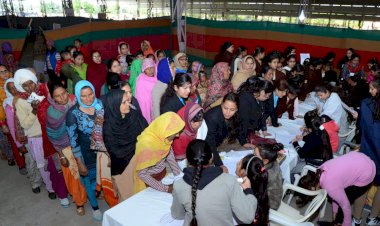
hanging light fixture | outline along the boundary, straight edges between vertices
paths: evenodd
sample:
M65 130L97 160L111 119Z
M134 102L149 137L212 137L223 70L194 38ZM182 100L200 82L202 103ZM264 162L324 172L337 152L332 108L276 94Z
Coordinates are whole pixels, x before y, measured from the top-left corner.
M302 23L302 25L305 21L306 17L303 9L302 9L300 14L298 18L299 18L300 23Z
M309 14L308 11L309 0L300 0L299 11L299 17L298 15L299 23L301 24L305 24L307 17L305 16Z

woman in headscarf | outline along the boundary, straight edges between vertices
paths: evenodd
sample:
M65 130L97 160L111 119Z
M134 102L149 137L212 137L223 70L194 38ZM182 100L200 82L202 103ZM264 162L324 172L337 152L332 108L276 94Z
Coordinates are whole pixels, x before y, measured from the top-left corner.
M127 55L131 55L130 50L129 44L123 41L120 41L118 45L118 50L119 56L118 54L117 58L121 66L121 74L124 76L126 76L128 72L128 68Z
M236 92L240 86L242 84L250 77L256 74L255 71L255 63L254 58L250 55L246 55L241 61L241 67L233 76L231 81L234 91Z
M188 145L192 140L196 139L197 132L203 120L204 112L200 105L193 102L189 102L182 108L178 112L178 114L185 123L185 127L183 131L178 138L174 139L172 146L176 161L180 161L186 158L186 149Z
M18 66L18 64L14 57L11 43L6 41L2 43L2 48L3 56L1 64L5 65L12 74L17 70Z
M174 138L177 137L184 127L185 125L184 121L175 113L171 112L163 114L154 120L142 133L137 139L136 152L133 160L135 165L134 172L134 192L136 193L144 189L148 186L160 191L172 193L173 185L164 185L161 181L166 174L166 168L168 165L175 176L179 175L181 171L174 157L173 151L170 148Z
M229 81L230 73L230 68L228 64L229 63L221 62L215 65L212 70L210 79L209 80L205 103L204 102L203 107L206 111L213 107L217 106L217 105L221 104L222 100L225 95L233 90L233 88L230 79Z
M26 153L26 149L23 144L19 143L16 139L15 133L14 116L15 112L14 111L13 103L14 97L17 93L17 91L15 87L14 86L14 79L12 78L8 78L10 79L7 79L4 85L4 90L6 94L7 98L3 100L3 108L5 112L6 120L6 122L9 132L7 137L12 149L14 158L15 158L20 174L24 175L28 173L26 167L24 154Z
M146 57L151 54L154 55L155 53L152 47L151 46L150 42L146 40L145 40L141 42L141 50L143 51L144 57Z
M46 68L47 73L49 76L49 81L51 82L55 82L59 81L59 77L56 75L55 70L56 72L56 67L59 61L61 61L61 57L59 53L55 47L54 42L53 40L48 40L46 43L47 48L46 55L45 70Z
M142 70L142 66L143 60L139 59L134 59L131 65L131 70L130 74L129 83L131 86L133 96L135 96L136 92L136 82L139 75L141 74Z
M153 88L152 93L152 99L153 115L153 119L157 118L160 114L160 109L161 97L162 97L171 81L172 81L175 74L175 70L174 61L170 60L168 59L170 58L165 58L161 60L160 60L157 67L157 77L158 81L157 82Z
M136 86L136 94L135 96L139 103L141 108L142 113L144 117L147 121L149 124L152 120L152 91L157 81L157 79L155 69L155 64L153 60L149 58L145 58L143 62L142 67L142 72L137 79Z
M106 65L102 63L102 60L100 51L96 50L92 52L91 57L86 73L86 79L94 85L96 97L100 97L101 88L102 86L106 81L107 69Z
M68 135L66 129L66 115L70 108L76 104L76 99L74 94L68 94L61 83L52 83L49 88L50 95L48 98L50 105L46 114L46 129L49 140L53 145L59 157L60 162L68 191L72 196L77 208L77 214L81 216L85 214L84 204L86 203L87 199L85 188L80 182L78 170L78 166L73 155Z
M113 90L102 99L105 106L104 124L103 128L104 142L111 159L111 174L113 178L119 194L120 201L125 200L128 195L133 193L132 187L128 180L133 182L133 168L128 165L135 153L137 138L148 125L145 119L142 115L141 112L133 108L139 103L132 97L131 92L126 92L120 89L118 90Z
M67 199L67 191L62 173L59 174L55 163L57 159L55 155L55 151L47 137L46 132L46 111L49 104L47 101L48 91L45 83L38 84L37 78L31 70L27 69L20 69L15 72L14 83L16 89L24 95L17 95L15 101L16 114L21 126L24 130L25 134L28 138L28 144L31 155L36 163L43 180L49 193L49 198L53 199L57 198L53 188L55 188L62 205L66 207L70 203ZM45 170L45 160L46 158L48 163L47 167L48 171ZM37 193L39 192L39 187L37 187L32 190ZM30 97L33 92L33 96L37 98Z
M9 130L6 123L6 117L5 113L4 108L0 108L0 124L1 128L0 133L0 156L4 151L5 157L6 157L8 161L8 165L11 166L15 165L15 156L13 155L11 146L9 144L9 134ZM10 75L9 71L8 70L5 66L0 64L0 87L4 87L4 85L7 79L9 79ZM0 106L3 105L3 100L6 99L7 95L6 94L6 90L0 89Z
M174 57L174 62L176 70L176 73L187 73L187 72L189 65L188 58L186 54L181 52Z
M103 108L102 104L95 96L95 90L92 84L85 80L81 80L75 87L75 95L77 99L77 103L72 107L71 107L66 116L66 127L71 145L72 151L77 163L81 181L84 185L93 211L93 218L98 221L102 221L102 213L99 208L95 190L96 188L96 166L97 156L95 151L91 150L91 145L93 129L95 125L95 118Z

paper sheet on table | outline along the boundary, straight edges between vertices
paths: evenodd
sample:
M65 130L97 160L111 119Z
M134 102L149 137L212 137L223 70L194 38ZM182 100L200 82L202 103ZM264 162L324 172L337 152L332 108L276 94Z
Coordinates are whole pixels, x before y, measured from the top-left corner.
M300 53L300 64L302 65L303 64L305 60L309 58L310 60L310 53Z
M172 218L171 213L166 213L168 214L164 214L160 220L160 225L165 226L182 226L183 224L183 220L177 220Z

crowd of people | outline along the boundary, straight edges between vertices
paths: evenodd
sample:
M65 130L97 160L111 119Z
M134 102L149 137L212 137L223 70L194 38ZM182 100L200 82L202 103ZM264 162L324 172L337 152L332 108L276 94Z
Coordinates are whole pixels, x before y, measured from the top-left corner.
M105 63L99 50L87 50L77 38L72 45L59 52L54 46L54 41L47 40L46 67L48 81L41 81L32 68L19 68L13 57L10 42L3 43L0 70L0 100L3 106L0 110L0 153L10 166L17 164L20 174L27 175L33 193L40 193L40 187L44 184L51 200L58 198L62 207L70 207L70 194L80 216L85 214L84 204L88 201L93 210L92 216L96 220L103 220L97 201L102 196L111 207L148 187L173 194L172 216L177 219L185 219L185 225L233 225L233 217L242 225L269 225L269 208L278 209L281 203L283 179L277 157L279 151L285 149L283 144L270 142L264 138L271 135L266 128L282 126L278 119L286 115L291 120L298 118L300 101L316 107L305 114L302 135L296 135L291 142L300 157L292 173L299 173L307 163L319 167L318 172L301 181L302 187L325 188L335 204L333 209L335 223L344 225L359 224L366 193L372 181L377 187L380 179L380 67L375 57L365 66L361 64L359 55L352 49L336 64L335 53L329 52L323 57L313 57L299 63L295 47L290 46L281 52L276 50L269 52L259 46L250 52L245 46L239 46L235 52L233 43L225 42L216 56L210 75L200 61L190 63L187 54L180 52L172 59L161 49L154 51L149 41L144 40L136 53L132 54L128 43L120 42L115 50L115 57ZM338 134L345 134L356 120L359 133L355 138L361 145L360 151L333 159L341 144ZM230 175L218 152L249 149L255 152L243 158L236 166L236 176ZM380 189L375 194L372 211L366 220L367 225L380 225ZM161 183L168 170L174 174L176 181L169 185ZM186 159L189 165L182 170L177 163ZM355 201L356 208L351 219L350 203ZM243 178L239 183L235 176Z

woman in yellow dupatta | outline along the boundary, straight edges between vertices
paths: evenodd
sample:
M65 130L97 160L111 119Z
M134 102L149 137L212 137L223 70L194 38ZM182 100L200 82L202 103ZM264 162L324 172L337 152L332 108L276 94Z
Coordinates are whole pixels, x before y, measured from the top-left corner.
M135 159L134 182L134 194L144 189L148 186L160 191L172 193L172 185L164 185L161 181L166 173L166 166L169 165L174 175L179 175L181 171L174 157L173 151L170 149L174 138L178 136L183 129L185 125L184 121L174 112L168 112L161 115L157 118L143 131L141 135L137 137L136 152L134 157Z

